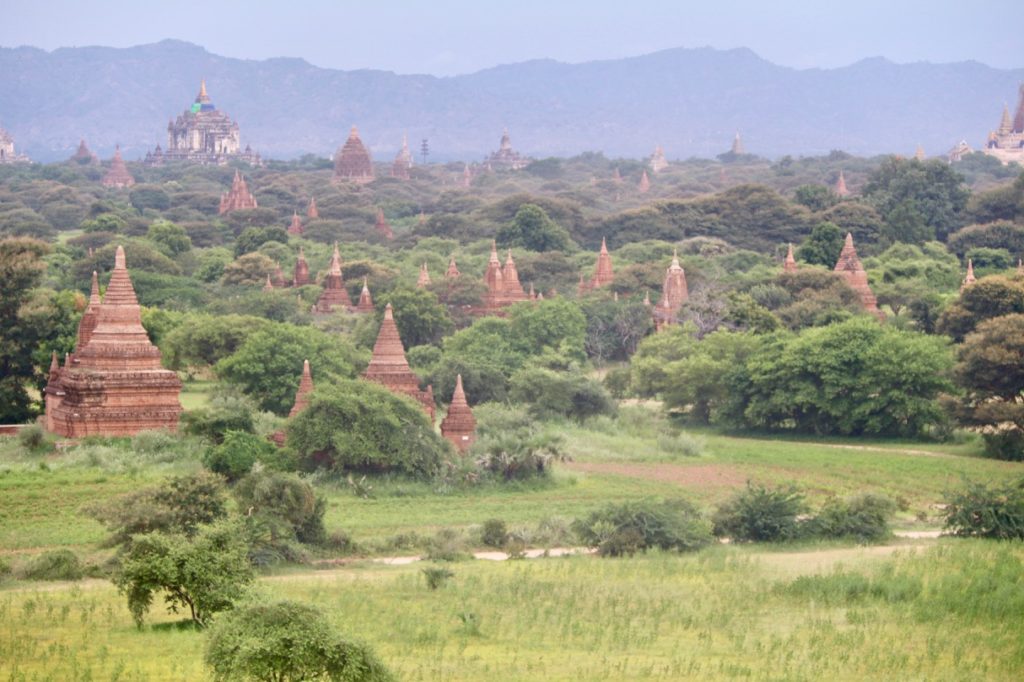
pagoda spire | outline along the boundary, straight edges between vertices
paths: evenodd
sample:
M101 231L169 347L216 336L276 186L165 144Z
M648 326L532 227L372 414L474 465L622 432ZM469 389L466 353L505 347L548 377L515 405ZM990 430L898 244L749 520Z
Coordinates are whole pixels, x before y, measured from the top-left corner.
M385 308L381 325L370 362L362 376L368 380L381 384L393 392L410 396L421 404L433 422L434 416L434 404L428 393L419 389L419 380L410 370L397 326L394 320L392 307L389 302Z
M794 254L794 249L792 243L788 244L788 249L784 264L784 272L795 272L797 269L797 265Z
M98 313L101 302L97 272L93 270L90 295L86 309L81 320L78 328L75 352L79 352L87 344L98 321Z
M1004 135L1012 132L1013 124L1008 106L1005 102L998 131L999 133Z
M302 246L300 246L298 255L296 260L292 284L295 287L303 286L310 283L309 267L304 255L304 251Z
M293 213L293 216L290 224L286 232L291 235L302 235L304 231L301 220L296 209Z
M426 262L424 261L421 266L417 282L417 288L425 288L431 283L431 279L429 273Z
M273 291L274 288L272 283L270 274L268 273L266 277L265 283L263 287L263 291L266 292Z
M310 399L310 395L314 389L314 385L312 380L310 366L308 359L304 360L303 369L296 395L294 404L289 413L289 418L293 417L307 407Z
M457 279L461 274L457 267L454 255L451 255L447 270L444 276L448 279Z
M461 374L457 374L456 384L446 417L441 423L441 430L442 436L451 442L459 452L465 452L475 440L475 432L476 422L465 395Z
M323 289L315 307L317 312L326 313L332 312L336 305L347 309L351 307L351 300L345 288L342 273L342 262L337 242L335 242L332 256L329 266L328 273L323 282Z
M506 299L510 303L526 300L527 296L520 282L516 266L511 253L511 249L508 249L506 262L502 271L502 277Z
M840 170L838 178L836 182L834 191L837 196L841 198L844 198L850 195L850 192L847 188L843 171Z
M391 240L394 239L394 234L392 229L386 219L382 208L378 208L375 226L377 233L387 240Z
M319 218L318 210L314 196L310 196L309 203L307 209L307 218L311 219L311 220Z
M960 289L962 291L969 286L973 284L977 281L974 271L972 259L968 259L967 272Z
M883 319L884 315L877 307L877 301L869 285L867 274L857 254L854 244L852 233L847 233L844 244L834 270L846 279L847 283L859 296L864 310Z
M611 257L606 244L606 238L603 237L594 273L590 283L590 288L599 288L611 284L614 278Z
M650 188L650 182L645 168L642 173L640 181L638 185L638 189L640 193L647 193Z
M368 286L368 279L364 275L362 288L356 308L357 312L365 313L373 311L374 307L372 299Z

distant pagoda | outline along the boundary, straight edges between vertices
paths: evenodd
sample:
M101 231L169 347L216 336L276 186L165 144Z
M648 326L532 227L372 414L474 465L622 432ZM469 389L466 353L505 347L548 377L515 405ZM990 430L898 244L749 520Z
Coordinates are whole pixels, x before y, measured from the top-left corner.
M476 422L471 409L468 404L464 391L461 374L458 374L452 400L448 408L446 416L442 421L440 427L442 436L448 440L461 452L465 452L475 441L475 434Z
M844 174L842 170L840 170L838 178L835 184L834 191L837 197L844 198L849 197L851 193L848 189L845 180Z
M327 275L324 280L322 292L315 306L316 312L323 313L329 313L338 307L346 309L352 308L351 300L345 287L342 275L341 258L337 243L335 244Z
M449 264L445 274L445 278L451 280L459 278L461 274L457 266L455 259L453 254L450 258Z
M673 258L664 278L661 299L653 312L656 329L661 329L668 325L674 324L677 320L679 311L688 299L688 288L684 270L679 262L678 254L674 253Z
M98 158L88 147L84 139L81 139L78 147L75 153L70 157L68 161L79 165L97 165L99 162Z
M795 258L793 245L789 244L786 256L785 256L783 268L784 272L796 272L798 268Z
M646 170L643 170L641 178L638 184L638 191L643 194L643 193L647 193L650 189L651 184L648 176Z
M361 140L356 126L352 125L347 141L336 152L334 162L334 181L348 181L361 184L371 182L374 178L372 162L369 152Z
M23 154L16 153L13 137L4 128L0 127L0 164L4 164L25 163L31 160Z
M304 231L301 219L296 210L287 229L288 234L297 236L302 235Z
M79 329L79 345L61 369L53 356L48 384L45 390L47 429L66 437L77 438L93 435L112 436L131 436L143 430L164 428L175 430L182 410L179 399L182 384L176 373L162 368L159 349L151 343L141 323L141 313L127 269L124 249L118 245L112 275L102 302L97 304L98 286L94 286L89 308ZM88 318L89 309L94 310L95 318Z
M387 240L394 240L394 232L387 221L383 211L383 209L378 208L375 224L375 229L378 235Z
M649 162L650 167L652 172L656 174L666 169L669 165L665 157L662 147L660 145L655 148L655 150Z
M603 237L593 276L588 280L584 280L581 274L579 286L579 293L582 294L611 284L614 278L611 257L606 244L606 239Z
M319 214L315 199L312 195L308 205L306 214L308 219L313 220L319 219Z
M258 207L257 201L253 194L250 192L246 183L240 172L236 170L231 189L227 192L223 193L220 200L219 213L222 215L234 210L253 209Z
M364 276L362 289L361 290L359 299L355 307L355 311L359 313L367 313L375 311L372 297L368 285L368 279Z
M390 303L385 307L383 319L370 362L363 375L364 378L382 385L395 393L406 395L419 402L433 424L435 413L435 407L431 390L424 391L419 389L419 381L409 367L402 342L393 315L392 307Z
M298 287L306 285L310 283L310 278L309 267L305 258L303 249L300 245L299 251L294 268L292 283L292 287Z
M983 152L996 158L1005 164L1013 162L1024 164L1024 83L1019 86L1019 100L1015 114L1012 119L1008 107L1004 107L999 127L994 131L990 132Z
M409 149L406 135L403 135L401 150L397 154L392 165L391 174L392 177L404 180L410 180L410 171L413 166L413 157Z
M306 408L309 404L310 396L314 389L314 385L312 380L310 366L308 359L304 360L303 369L293 406L290 411L288 417L293 417Z
M135 184L134 178L128 171L119 149L119 146L117 146L109 167L104 177L101 182L105 187L120 188L125 188L130 187Z
M431 284L431 280L426 262L423 262L420 269L416 286L417 288L424 289Z
M500 142L499 149L488 156L485 160L485 164L491 169L506 170L518 170L523 168L529 164L531 160L521 155L517 152L513 150L507 128L503 132Z
M884 319L884 313L878 309L877 300L869 285L867 274L857 254L853 241L852 234L848 232L834 271L843 277L847 283L858 295L864 310Z
M149 165L160 165L166 162L183 162L207 165L224 165L232 161L239 161L255 165L261 165L261 158L247 146L241 150L239 127L227 114L216 109L207 93L204 79L193 104L174 120L170 121L167 128L168 133L167 148L163 150L158 146L146 155L145 163Z

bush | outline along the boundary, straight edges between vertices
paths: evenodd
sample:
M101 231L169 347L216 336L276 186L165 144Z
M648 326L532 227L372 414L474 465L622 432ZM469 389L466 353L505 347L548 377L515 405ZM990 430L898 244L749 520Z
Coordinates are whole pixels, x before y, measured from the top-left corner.
M427 543L425 558L432 561L454 562L470 558L470 554L466 550L466 542L462 533L456 529L450 528L441 528Z
M483 525L481 532L481 542L486 546L498 549L502 548L506 545L509 535L507 527L504 521L500 519L488 519Z
M575 522L572 526L582 542L588 546L596 547L600 556L626 556L655 547L665 550L694 551L712 543L711 528L694 506L686 500L677 499L659 502L648 500L608 505Z
M40 424L34 423L19 430L17 436L19 444L28 451L39 451L47 444L46 437L46 432Z
M996 539L1024 539L1024 477L1016 482L1001 486L990 487L980 483L967 482L963 490L947 493L945 501L945 528L954 535L962 537L976 537Z
M260 471L251 473L239 481L233 490L239 507L246 515L264 522L266 529L270 532L272 541L283 540L295 540L307 544L324 544L326 537L323 519L326 509L326 501L317 495L312 485L293 474L277 472Z
M445 586L449 580L456 575L452 571L444 567L428 567L421 570L425 578L428 589L433 591Z
M528 405L529 411L535 418L546 419L566 417L579 421L598 415L614 415L616 405L606 389L600 384L578 372L559 372L537 367L526 367L512 376L509 396L512 401Z
M660 450L670 455L686 457L697 457L701 456L705 453L706 445L705 439L683 432L674 435L668 434L659 435L657 438L657 443Z
M223 476L230 482L236 481L250 472L257 461L267 461L275 458L277 448L264 438L251 433L230 430L225 433L223 443L207 449L203 456L203 464L212 471Z
M84 570L80 560L74 552L66 549L46 551L32 559L21 569L21 577L27 580L80 580L84 575Z
M483 405L474 412L477 419L477 439L470 451L474 456L476 464L485 472L507 481L547 476L552 462L567 459L562 450L562 441L559 435L542 429L520 408L511 408L494 405Z
M250 433L254 431L254 407L247 398L232 396L226 396L213 399L207 408L192 410L184 413L181 417L183 432L207 438L215 443L221 443L227 431L246 432Z
M0 584L12 573L12 568L9 562L5 558L0 557Z
M885 539L891 535L889 520L896 510L896 503L888 496L866 493L845 500L831 499L809 523L809 533L818 537L832 539L851 538L863 542L875 542Z
M799 538L803 531L798 516L805 511L804 497L793 488L770 489L748 483L746 489L738 493L718 508L713 516L714 532L717 537L727 537L736 542L779 542Z

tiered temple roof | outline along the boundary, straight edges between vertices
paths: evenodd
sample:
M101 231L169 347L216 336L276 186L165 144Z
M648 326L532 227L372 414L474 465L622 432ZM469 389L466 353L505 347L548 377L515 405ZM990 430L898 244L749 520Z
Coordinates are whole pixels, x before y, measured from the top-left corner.
M611 257L607 248L606 239L603 237L593 276L587 281L581 276L579 287L580 294L611 284L614 279Z
M420 269L416 286L419 288L425 288L431 284L431 280L426 262L423 262Z
M119 149L118 145L106 174L102 180L102 184L107 187L122 188L130 187L135 184L134 178L128 171Z
M353 125L347 140L336 152L335 157L334 180L339 181L349 181L359 183L368 183L374 179L372 162L369 152L360 139L357 127Z
M243 161L255 166L261 163L260 157L247 146L243 151L240 144L239 125L223 112L217 110L207 93L204 79L193 104L168 125L168 141L166 150L161 150L159 146L146 156L146 164L159 165L167 161L180 161L199 164L225 165L230 161Z
M647 193L650 188L650 181L648 176L646 170L644 170L638 185L638 189L640 193Z
M843 171L841 169L835 185L834 192L838 197L843 198L850 196L850 192L847 188Z
M324 313L332 312L336 306L347 309L352 307L351 300L345 287L342 275L341 258L337 243L335 244L327 275L324 280L322 293L315 306L317 312Z
M376 232L383 238L387 240L390 240L394 239L394 234L392 229L388 223L384 214L383 209L378 208L375 225Z
M280 263L275 262L275 268L272 277L272 283L275 288L284 288L288 286L288 282L285 280L282 268L281 269Z
M518 170L524 167L530 163L530 159L522 156L512 148L508 131L506 127L503 131L500 143L499 149L485 159L486 165L493 169Z
M88 147L84 139L81 139L78 147L75 153L69 158L69 162L76 163L82 165L95 165L99 162L97 157Z
M392 165L391 176L397 178L404 180L410 179L410 171L413 165L413 157L409 149L406 135L403 135L401 150L397 154Z
M475 441L475 432L476 422L465 396L461 374L458 374L453 396L446 415L440 425L442 436L448 440L461 452L465 452Z
M787 253L784 262L784 272L795 272L798 266L795 259L793 245L789 243Z
M222 193L220 201L219 212L222 215L233 210L250 209L258 208L257 200L249 190L245 181L237 169L229 192Z
M364 275L363 285L358 302L355 308L356 312L365 313L374 312L374 306L371 294L368 285L368 279Z
M529 300L529 296L524 290L519 280L518 274L510 249L503 268L498 258L496 245L492 240L492 247L487 269L483 280L488 290L484 298L484 306L476 311L485 314L500 314L501 309L517 302Z
M459 278L461 274L457 267L456 262L454 256L451 256L445 275L446 279L455 279Z
M122 436L135 434L142 430L163 428L176 429L182 409L179 400L181 382L175 372L161 368L159 349L151 343L141 323L140 308L126 268L124 249L118 245L115 258L115 265L105 296L96 311L96 322L85 344L60 368L51 367L51 377L45 391L47 428L65 437L76 438L91 435Z
M292 284L295 288L309 284L310 280L309 268L305 258L303 248L300 246L294 269Z
M312 380L310 366L308 358L304 363L299 385L296 392L295 401L289 413L288 417L293 417L307 407L309 403L310 395L314 389L314 385Z
M363 376L368 380L381 384L393 392L409 396L418 401L427 413L433 424L435 409L431 391L422 391L419 387L419 381L409 368L404 349L393 315L390 302L385 309L383 319L370 362Z
M653 173L657 174L668 167L668 163L665 157L662 147L659 144L656 148L650 160L649 165Z
M287 233L293 235L302 235L304 231L301 219L295 210L289 226L287 229Z
M990 131L984 152L1000 160L1005 164L1012 162L1024 163L1024 84L1021 84L1019 90L1019 100L1015 114L1012 119L1008 108L1005 105L999 127L994 131Z
M676 252L667 271L663 284L662 297L654 311L656 329L660 329L667 325L675 323L680 309L688 299L688 289L684 270L680 263Z
M846 279L847 283L859 296L864 310L880 317L884 316L877 306L877 300L869 285L867 274L856 252L853 241L852 234L848 233L843 247L834 270Z
M89 301L78 328L75 352L79 352L87 344L98 321L98 313L102 300L99 293L98 276L96 271L93 271Z

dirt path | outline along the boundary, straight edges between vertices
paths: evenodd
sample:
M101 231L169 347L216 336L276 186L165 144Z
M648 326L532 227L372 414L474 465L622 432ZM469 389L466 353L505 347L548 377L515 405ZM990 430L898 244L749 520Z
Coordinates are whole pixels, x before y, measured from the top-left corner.
M587 473L612 474L676 484L686 487L709 487L732 488L743 485L750 476L739 470L735 465L719 464L634 463L618 462L581 462L575 461L565 463L560 466L572 471Z

